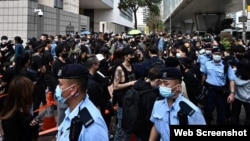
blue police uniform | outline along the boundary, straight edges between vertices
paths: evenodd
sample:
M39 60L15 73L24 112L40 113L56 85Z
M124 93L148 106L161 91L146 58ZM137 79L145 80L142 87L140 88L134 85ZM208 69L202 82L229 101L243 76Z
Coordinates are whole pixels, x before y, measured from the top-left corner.
M161 141L170 141L170 126L168 125L179 125L178 113L180 109L179 103L182 101L183 101L187 104L195 111L192 116L188 116L188 124L191 125L206 125L205 118L204 120L203 114L199 108L197 106L187 99L180 94L179 94L172 106L173 107L169 107L169 106L167 103L167 99L159 100L154 103L154 105L150 119L153 123L156 129L160 135L161 137Z
M224 86L226 83L226 76L230 81L234 81L236 77L236 76L231 66L229 66L227 74L227 77L226 75L225 77L224 70L224 65L222 61L218 62L220 63L215 63L212 59L212 61L208 61L202 68L201 66L201 72L205 74L207 77L206 82L209 84L217 86Z
M200 56L199 54L197 61L200 65L200 68L204 67L205 63L211 60L211 57L205 54L201 54Z
M71 124L72 120L76 121L75 117L78 117L83 123L81 126L79 137L76 131L73 133L77 134L73 137L78 137L78 141L108 141L108 129L106 124L102 116L100 111L98 109L92 102L89 98L88 94L84 94L85 96L81 102L74 107L72 111L71 112L69 108L66 109L65 113L65 117L63 121L60 125L58 129L57 137L57 141L68 141L71 139L69 138L70 132ZM84 66L80 64L69 64L64 66L59 70L58 74L58 78L61 79L78 79L79 81L83 81L83 80L87 81L88 73L89 75L88 69ZM78 122L75 123L77 124L72 124L72 125L76 125L72 127L77 127ZM87 83L86 82L86 86L82 86L87 88ZM84 109L86 108L87 110Z
M57 141L69 141L69 138L71 121L74 117L78 115L79 109L81 109L85 107L87 108L94 121L89 127L85 128L84 124L83 126L82 124L82 129L80 133L78 141L108 141L108 130L105 122L100 112L91 101L90 101L88 96L86 96L86 98L76 106L72 112L71 113L68 107L66 111L65 112L65 117L58 129L57 137Z
M212 61L208 61L202 68L201 66L201 71L205 76L206 74L206 79L204 83L207 89L207 96L206 101L204 107L204 113L206 120L207 124L210 124L210 121L213 119L212 114L215 108L216 108L217 114L217 124L225 124L228 110L228 106L227 99L229 92L228 94L225 90L227 89L226 82L227 77L229 81L233 81L237 78L231 66L229 64L228 68L228 72L224 72L224 66L223 61L222 59L219 63L215 63L213 59ZM213 49L213 52L220 52L220 49Z

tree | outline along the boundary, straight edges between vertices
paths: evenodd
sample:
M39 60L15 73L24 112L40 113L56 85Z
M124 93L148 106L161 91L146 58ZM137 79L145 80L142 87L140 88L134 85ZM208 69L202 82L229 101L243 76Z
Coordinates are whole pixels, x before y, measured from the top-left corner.
M146 20L146 23L149 28L150 33L151 31L155 32L156 30L158 31L162 31L163 29L163 23L160 16L159 15L155 15L155 13L150 12L149 15Z
M148 7L150 12L152 12L156 14L157 15L159 15L160 11L158 6L156 5L158 4L163 0L120 0L119 4L118 5L119 10L122 11L124 10L125 11L129 9L131 9L133 12L135 22L134 27L136 30L137 28L137 14L136 16L137 10L141 7Z

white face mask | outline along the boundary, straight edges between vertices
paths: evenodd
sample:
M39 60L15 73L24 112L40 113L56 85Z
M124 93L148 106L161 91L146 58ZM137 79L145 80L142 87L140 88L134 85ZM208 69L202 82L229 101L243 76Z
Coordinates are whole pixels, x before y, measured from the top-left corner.
M181 57L181 54L180 53L176 53L176 57L179 58Z
M221 58L223 58L219 55L213 55L213 60L216 61L221 61Z
M209 55L213 52L211 50L207 50L204 52L208 55Z
M199 54L201 54L205 53L205 49L201 49L199 52Z
M8 41L9 40L2 40L2 44L6 44Z
M237 69L238 68L234 67L232 69L236 74Z

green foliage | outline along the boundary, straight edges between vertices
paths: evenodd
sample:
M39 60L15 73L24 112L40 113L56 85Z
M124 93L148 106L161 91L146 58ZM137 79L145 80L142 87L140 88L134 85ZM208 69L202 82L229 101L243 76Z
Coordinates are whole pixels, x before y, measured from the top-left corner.
M160 16L155 14L156 13L150 12L148 18L146 19L146 23L149 28L150 32L163 31L164 24L163 23Z
M220 43L223 45L224 45L225 49L225 50L229 51L231 48L233 41L233 36L229 33L226 32L222 33L219 35L221 39Z
M230 42L227 38L223 38L220 42L223 46L224 45L226 51L229 51L231 47L231 43Z
M148 7L150 12L152 12L156 14L157 15L161 14L160 13L160 10L158 6L162 0L120 0L119 5L118 3L118 8L121 10L125 10L130 9L134 12L133 15L134 13L135 23L135 29L137 29L137 20L136 13L140 6L141 7Z

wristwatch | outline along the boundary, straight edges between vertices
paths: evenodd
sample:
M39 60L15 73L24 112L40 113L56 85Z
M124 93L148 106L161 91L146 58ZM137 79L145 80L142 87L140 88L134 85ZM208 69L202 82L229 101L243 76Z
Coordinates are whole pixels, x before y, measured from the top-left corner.
M235 94L235 92L230 92L230 94Z

